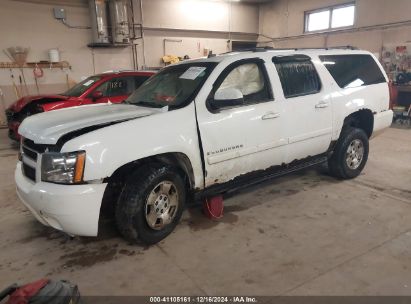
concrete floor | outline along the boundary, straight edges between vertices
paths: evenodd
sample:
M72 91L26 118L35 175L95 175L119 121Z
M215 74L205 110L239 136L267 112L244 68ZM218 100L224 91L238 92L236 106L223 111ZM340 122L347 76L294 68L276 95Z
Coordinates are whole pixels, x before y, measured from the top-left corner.
M157 245L147 248L132 246L121 239L111 224L107 223L100 238L77 238L70 240L60 233L39 224L17 199L14 188L13 174L17 153L6 137L4 130L0 130L0 245L0 288L14 282L28 282L45 276L56 279L68 279L78 284L83 295L328 295L411 295L411 130L391 129L371 142L369 161L362 175L353 181L338 181L312 169L264 184L227 199L224 219L219 222L212 222L202 216L199 210L188 210L174 233Z

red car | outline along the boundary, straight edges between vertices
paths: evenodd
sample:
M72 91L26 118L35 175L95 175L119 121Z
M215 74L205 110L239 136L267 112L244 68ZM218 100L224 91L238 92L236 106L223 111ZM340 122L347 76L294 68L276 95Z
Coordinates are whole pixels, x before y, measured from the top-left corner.
M148 71L122 71L120 72L111 72L92 76L79 83L64 93L55 95L47 95L27 96L23 97L15 102L6 110L9 132L9 137L14 140L19 140L18 128L24 118L34 114L65 108L96 103L120 103L124 100L145 81L155 73Z

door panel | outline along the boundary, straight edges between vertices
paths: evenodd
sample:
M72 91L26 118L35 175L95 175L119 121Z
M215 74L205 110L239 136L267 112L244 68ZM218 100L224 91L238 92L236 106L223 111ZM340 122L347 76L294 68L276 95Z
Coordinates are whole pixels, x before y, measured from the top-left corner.
M245 95L244 105L231 108L223 108L216 112L211 111L206 107L204 102L195 102L198 109L197 115L204 156L206 173L205 180L205 186L227 182L241 175L259 170L263 170L275 165L281 165L284 160L284 153L287 141L283 133L285 120L282 102L274 101L271 92L271 83L263 63L258 63L259 68L262 73L258 75L255 69L234 70L236 65L227 67L213 89L212 94L220 87L235 87L243 91ZM270 90L269 100L260 91L256 92L252 90L259 90L263 87ZM259 80L255 83L247 83L250 79L254 81L261 78L266 83L262 87ZM253 101L246 99L254 94Z
M302 159L309 156L314 156L326 152L330 145L332 132L332 119L331 106L319 108L315 107L318 103L324 101L327 97L320 93L308 96L289 99L284 102L284 106L289 118L286 123L287 135L289 142L287 152L286 163L292 162L293 160Z
M124 101L129 95L118 95L120 96L115 96L109 97L109 101L112 103L120 103Z
M274 57L273 60L280 79L282 91L279 98L284 104L284 110L287 116L285 127L285 135L289 143L287 147L285 163L287 163L326 152L331 142L332 130L332 123L331 98L328 89L329 85L323 85L315 67L310 57L303 55L296 55L294 56Z
M281 115L274 119L264 120L262 118L267 112L274 112L282 114L282 104L277 102L269 102L232 109L225 110L218 114L206 113L199 114L198 119L204 154L206 171L206 187L216 183L220 183L228 181L240 175L259 170L262 170L275 165L280 165L284 160L284 150L288 141L282 135L284 119Z
M80 105L86 105L93 104L93 102L92 98L88 97L84 97L86 98L82 98L80 102Z

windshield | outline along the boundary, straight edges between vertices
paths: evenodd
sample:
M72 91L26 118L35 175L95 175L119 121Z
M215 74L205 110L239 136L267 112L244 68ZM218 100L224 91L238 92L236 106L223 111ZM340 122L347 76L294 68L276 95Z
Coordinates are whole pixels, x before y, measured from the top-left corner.
M92 76L88 78L77 84L61 95L73 97L79 97L96 82L100 80L102 78L99 76Z
M206 63L189 63L172 66L165 68L157 74L152 77L148 80L127 99L126 103L147 107L152 107L159 108L167 106L171 108L178 108L184 106L194 98L214 68L216 64L208 62Z

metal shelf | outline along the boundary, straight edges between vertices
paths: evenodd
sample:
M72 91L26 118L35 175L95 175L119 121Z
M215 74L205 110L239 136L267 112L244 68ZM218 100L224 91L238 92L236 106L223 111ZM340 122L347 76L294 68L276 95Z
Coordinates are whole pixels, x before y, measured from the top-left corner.
M21 66L14 62L0 62L0 68L4 69L19 68L28 68L32 69L36 67L37 66L40 68L61 68L59 69L67 68L71 69L71 65L67 61L55 62L56 63L43 61L41 62L28 62Z
M116 44L108 43L91 43L87 45L90 48L124 48L129 47L133 45L132 43L114 43Z

